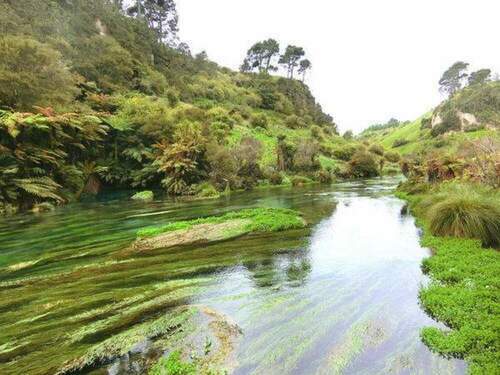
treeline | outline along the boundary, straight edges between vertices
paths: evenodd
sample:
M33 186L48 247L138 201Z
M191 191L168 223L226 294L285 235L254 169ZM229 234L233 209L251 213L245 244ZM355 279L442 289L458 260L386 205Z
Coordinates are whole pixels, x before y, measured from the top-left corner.
M293 79L296 68L301 75L304 82L307 71L311 69L312 65L309 59L304 58L305 54L304 48L292 45L288 45L283 53L280 55L280 45L275 39L268 39L254 44L248 51L243 63L240 68L242 72L251 72L256 70L261 73L267 73L278 70L278 64L283 67L286 72L288 78Z

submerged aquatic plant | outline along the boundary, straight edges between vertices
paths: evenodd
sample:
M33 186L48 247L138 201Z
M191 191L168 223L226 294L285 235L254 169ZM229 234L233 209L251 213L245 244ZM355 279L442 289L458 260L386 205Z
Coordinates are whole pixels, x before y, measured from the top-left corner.
M180 351L174 351L167 357L163 358L153 366L149 372L149 375L192 375L196 374L196 365L192 363L185 362L181 359L181 355Z

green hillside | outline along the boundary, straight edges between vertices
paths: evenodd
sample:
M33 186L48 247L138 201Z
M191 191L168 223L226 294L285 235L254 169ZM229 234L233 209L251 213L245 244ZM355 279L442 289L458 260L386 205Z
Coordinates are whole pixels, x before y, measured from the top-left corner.
M497 115L500 111L500 82L490 82L484 84L467 87L448 100L446 100L432 111L411 122L402 123L394 127L368 129L360 134L360 139L380 144L386 148L404 155L417 153L440 152L456 153L464 145L471 141L488 138L499 139L500 120ZM472 114L477 119L477 123L467 128L461 129L456 113L463 113ZM431 121L437 116L444 118L442 125L431 126Z
M349 163L360 143L340 137L331 116L323 112L307 86L299 80L270 75L262 66L256 73L253 51L269 41L258 43L249 50L244 73L217 66L204 52L193 57L186 44L165 42L165 36L176 39L176 23L160 30L157 22L150 22L130 8L119 8L120 3L102 0L42 1L29 0L25 2L4 2L0 4L0 119L0 213L22 209L49 209L39 203L63 204L96 194L105 189L153 190L161 194L215 196L224 191L251 188L259 185L331 181L335 177L374 175L380 173L375 153L368 157L369 169L358 168L357 162ZM163 16L176 21L175 4L168 2L170 7ZM285 54L305 54L301 48L287 48Z

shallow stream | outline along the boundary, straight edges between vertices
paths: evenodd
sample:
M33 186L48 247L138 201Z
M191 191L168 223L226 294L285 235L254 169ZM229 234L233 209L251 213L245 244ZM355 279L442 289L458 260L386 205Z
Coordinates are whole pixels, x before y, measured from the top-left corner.
M398 180L390 178L297 188L275 188L235 194L223 199L187 202L167 200L144 203L115 199L71 205L43 215L24 214L0 219L0 374L54 374L68 361L81 356L93 346L114 335L184 305L204 306L231 319L241 330L233 352L235 374L463 374L466 369L462 361L445 359L431 353L418 339L421 327L437 324L424 313L418 302L418 289L425 279L420 270L420 261L430 253L419 245L419 232L412 217L402 213L403 202L390 195ZM214 245L155 251L147 254L124 257L119 253L134 240L137 229L149 225L216 214L248 207L284 207L299 210L309 224L306 229L279 233L252 235ZM123 359L86 371L97 374L129 374L142 372L140 366L123 365Z

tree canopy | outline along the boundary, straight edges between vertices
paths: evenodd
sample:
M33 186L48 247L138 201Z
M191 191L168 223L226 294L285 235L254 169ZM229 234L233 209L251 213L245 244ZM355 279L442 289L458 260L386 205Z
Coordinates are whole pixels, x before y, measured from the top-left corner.
M466 71L469 65L469 64L462 61L459 61L454 63L451 67L446 70L439 81L440 91L449 95L450 96L452 95L461 88L464 80L468 75Z

